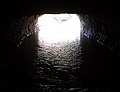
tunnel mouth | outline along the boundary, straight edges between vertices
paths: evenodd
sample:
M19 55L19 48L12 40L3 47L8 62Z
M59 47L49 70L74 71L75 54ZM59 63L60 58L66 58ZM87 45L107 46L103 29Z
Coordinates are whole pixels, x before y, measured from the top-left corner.
M75 55L79 52L77 51L80 46L81 27L82 25L80 20L79 15L75 14L61 13L59 14L43 14L40 16L39 16L37 21L36 26L38 30L37 31L37 44L38 46L37 55L40 59L42 55L43 56L41 53L45 53L44 54L48 60L50 62L46 62L54 65L55 63L55 67L56 67L61 70L62 68L66 69L70 69L74 68L75 70L74 65L77 63L73 62L76 57ZM78 63L81 64L81 63L82 62ZM54 57L56 58L51 58ZM69 56L69 60L68 58Z
M48 44L54 44L67 42L71 42L76 40L80 40L81 26L80 18L79 18L78 14L75 14L71 13L73 14L65 13L61 13L59 14L43 14L40 16L39 16L36 24L38 28L38 39L39 39L41 43Z

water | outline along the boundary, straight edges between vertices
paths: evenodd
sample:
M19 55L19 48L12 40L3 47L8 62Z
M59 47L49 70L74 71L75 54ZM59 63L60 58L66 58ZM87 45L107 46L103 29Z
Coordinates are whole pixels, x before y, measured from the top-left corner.
M53 44L52 46L41 44L38 38L38 35L36 31L36 33L29 36L24 39L22 43L19 47L16 46L11 43L6 43L1 47L5 49L2 53L2 61L1 65L2 73L2 78L1 87L2 87L4 91L21 92L90 92L88 91L95 92L99 92L103 91L110 92L108 91L119 89L119 85L116 84L119 83L119 57L114 54L108 50L108 49L89 39L83 35L81 35L81 39L74 42L67 43L56 45L58 44Z

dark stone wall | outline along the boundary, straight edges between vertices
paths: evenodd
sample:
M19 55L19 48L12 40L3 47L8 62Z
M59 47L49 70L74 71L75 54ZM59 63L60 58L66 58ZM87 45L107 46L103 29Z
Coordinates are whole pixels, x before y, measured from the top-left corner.
M37 17L39 16L36 15L32 15L34 16L29 16L17 17L12 20L10 24L9 22L9 25L5 25L7 26L6 33L4 35L4 39L5 39L16 44L17 45L19 45L21 42L23 40L28 36L34 33L32 32L35 32L36 22L37 24Z
M84 23L82 24L84 24L83 29L84 35L85 35L89 38L108 48L112 51L119 55L120 53L120 39L119 41L120 35L120 14L101 14L97 15L93 14L90 14L86 16L83 16Z

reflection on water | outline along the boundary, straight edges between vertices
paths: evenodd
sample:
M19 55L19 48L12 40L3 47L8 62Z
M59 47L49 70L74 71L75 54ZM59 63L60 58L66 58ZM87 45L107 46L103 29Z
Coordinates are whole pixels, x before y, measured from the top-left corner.
M47 44L40 42L40 40L38 40L37 54L37 58L38 59L34 60L34 65L36 74L35 76L35 80L37 80L38 84L36 84L40 87L49 89L50 88L62 88L67 89L71 87L78 86L79 82L77 81L77 77L73 75L77 68L78 69L80 68L81 60L82 62L80 55L81 55L80 40L77 40L69 42L70 41L66 42L55 43Z
M37 87L45 90L54 91L55 89L55 88L63 91L68 90L75 90L73 89L81 85L81 82L76 80L78 80L78 77L73 73L77 70L75 69L79 69L82 62L81 56L80 37L80 21L77 15L73 14L74 15L67 15L63 17L64 13L63 15L57 15L57 14L55 15L44 15L38 19L39 30L38 34L38 38L36 52L37 57L33 64L34 66L36 85L39 86ZM57 18L60 22L60 23L54 19ZM66 19L67 20L63 21L60 20ZM45 17L47 16L47 18ZM44 17L46 18L43 18Z

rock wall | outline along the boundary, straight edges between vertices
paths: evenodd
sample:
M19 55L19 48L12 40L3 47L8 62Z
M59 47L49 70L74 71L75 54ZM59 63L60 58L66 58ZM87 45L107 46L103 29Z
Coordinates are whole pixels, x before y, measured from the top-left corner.
M120 39L119 41L120 35L120 18L119 14L98 14L100 15L96 14L97 15L93 14L89 14L91 15L87 15L83 16L83 31L84 35L93 40L98 42L100 44L108 48L112 51L119 55L120 53Z
M37 19L38 15L34 15L32 16L27 16L14 18L9 24L10 25L6 25L7 27L4 37L4 39L5 39L16 44L17 45L19 45L21 42L23 40L28 36L32 34L34 31L35 33L36 22L37 24Z

